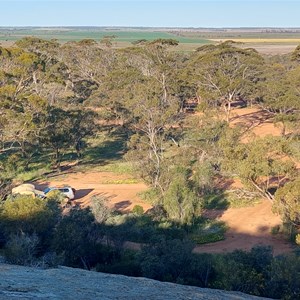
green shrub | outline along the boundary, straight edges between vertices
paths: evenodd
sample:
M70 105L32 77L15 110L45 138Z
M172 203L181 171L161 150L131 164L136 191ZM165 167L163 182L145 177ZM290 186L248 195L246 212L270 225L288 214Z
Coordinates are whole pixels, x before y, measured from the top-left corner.
M52 242L52 249L54 249L58 255L61 255L64 259L64 263L69 266L89 268L97 263L101 258L102 253L101 252L102 246L100 242L98 242L103 236L96 223L93 215L89 208L84 209L72 209L69 214L64 216L55 229L54 236Z
M20 173L16 175L15 179L21 182L24 182L36 180L42 177L44 173L50 172L50 168L46 167L47 168L41 168L33 170L26 171L20 172Z
M195 235L191 236L191 238L195 243L199 244L203 244L217 242L225 239L224 234L222 233L209 233L211 234Z
M102 195L95 195L91 197L91 211L94 216L95 220L99 223L102 223L106 221L110 215L111 213L111 209L107 206L108 198Z
M47 244L50 240L55 226L61 218L61 211L56 200L50 199L41 199L41 198L23 195L19 195L15 197L9 198L2 204L0 212L0 222L6 239L8 239L11 234L18 234L21 232L29 235L36 234L40 239L42 245Z
M139 205L135 205L132 210L132 212L138 215L143 215L144 211L143 207Z
M159 203L161 196L160 192L156 189L155 188L151 188L145 191L141 191L143 192L138 193L138 196L144 201L152 204L156 204Z
M136 252L131 250L124 250L121 254L121 256L116 258L114 255L114 259L109 263L105 262L105 264L97 264L95 269L99 272L109 273L114 274L120 274L128 276L141 276L141 273L140 266L136 258Z
M223 193L221 192L217 194L208 194L204 196L204 208L207 209L225 209L229 207L229 203L227 199Z
M205 220L199 220L199 223L194 225L189 236L192 240L198 244L202 244L215 242L226 239L224 235L227 229L227 227L225 223L224 222L220 222L207 219L203 219Z
M23 265L33 265L37 261L36 258L37 249L39 242L38 236L34 235L21 234L19 235L11 235L8 241L5 246L4 255L7 262L12 264Z

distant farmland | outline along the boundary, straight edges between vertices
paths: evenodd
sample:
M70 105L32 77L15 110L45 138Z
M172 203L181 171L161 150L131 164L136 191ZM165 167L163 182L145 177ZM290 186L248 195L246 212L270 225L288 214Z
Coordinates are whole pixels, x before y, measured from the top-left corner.
M85 39L92 39L98 42L106 36L114 36L112 48L121 48L131 46L132 42L144 39L146 40L165 39L176 39L179 43L178 47L172 48L173 51L180 51L187 52L192 51L205 44L219 43L227 40L231 40L242 43L241 47L250 47L254 48L262 54L271 55L291 53L300 42L300 28L292 28L288 29L280 28L227 28L222 29L206 28L148 28L100 27L51 27L47 28L41 27L20 27L14 28L0 27L0 44L7 47L23 37L30 36L39 37L43 39L55 39L62 43L72 41L77 41Z
M182 43L206 44L211 42L209 40L197 37L181 37L171 33L162 31L140 30L136 29L130 30L110 30L98 29L70 28L72 29L64 28L11 28L13 29L5 28L0 28L0 41L12 41L12 42L27 36L35 36L44 39L56 39L61 42L76 41L84 39L93 39L97 41L101 40L105 36L115 36L115 42L125 42L130 43L141 39L152 40L161 38L164 39L175 39Z

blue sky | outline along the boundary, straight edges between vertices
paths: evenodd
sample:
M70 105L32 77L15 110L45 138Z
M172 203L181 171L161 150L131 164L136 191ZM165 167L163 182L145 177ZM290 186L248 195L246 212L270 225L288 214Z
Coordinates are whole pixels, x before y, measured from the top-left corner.
M224 0L197 0L175 1L167 0L133 0L129 1L125 0L66 0L62 1L58 0L41 0L37 1L25 0L0 0L0 26L123 26L178 27L300 27L300 0L289 1L267 0L234 0L230 1Z

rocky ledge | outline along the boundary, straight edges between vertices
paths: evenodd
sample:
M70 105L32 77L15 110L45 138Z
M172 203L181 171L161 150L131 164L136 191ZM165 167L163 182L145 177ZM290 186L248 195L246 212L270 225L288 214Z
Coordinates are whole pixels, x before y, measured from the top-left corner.
M219 290L207 289L157 281L149 279L107 274L65 267L61 267L53 269L40 269L4 264L0 264L0 299L82 299L87 300L91 299L136 300L146 299L149 300L197 300L201 299L210 300L233 300L256 299L267 299L252 296L236 292L227 292Z

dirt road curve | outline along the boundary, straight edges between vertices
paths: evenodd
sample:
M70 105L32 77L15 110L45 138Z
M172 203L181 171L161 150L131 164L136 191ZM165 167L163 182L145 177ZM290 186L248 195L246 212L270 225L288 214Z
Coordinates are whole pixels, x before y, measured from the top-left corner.
M271 203L267 201L266 201L252 207L222 210L211 210L205 213L207 217L216 218L225 222L229 227L224 241L204 245L196 247L194 251L198 253L206 252L213 253L231 252L236 249L250 250L254 245L271 245L274 249L274 254L286 253L292 251L291 245L279 236L272 236L271 231L272 227L281 224L280 218L272 213L271 207ZM47 186L58 186L69 185L73 187L77 190L75 201L83 207L89 206L91 195L101 195L107 197L109 206L124 212L128 212L136 205L141 205L145 211L151 207L150 203L145 203L139 198L138 193L147 189L146 185L142 183L128 184L110 184L102 182L113 182L120 181L125 178L124 175L120 175L108 172L76 172L55 177L51 177L46 181L41 181L35 184L41 189ZM130 243L129 248L140 248L134 243Z

